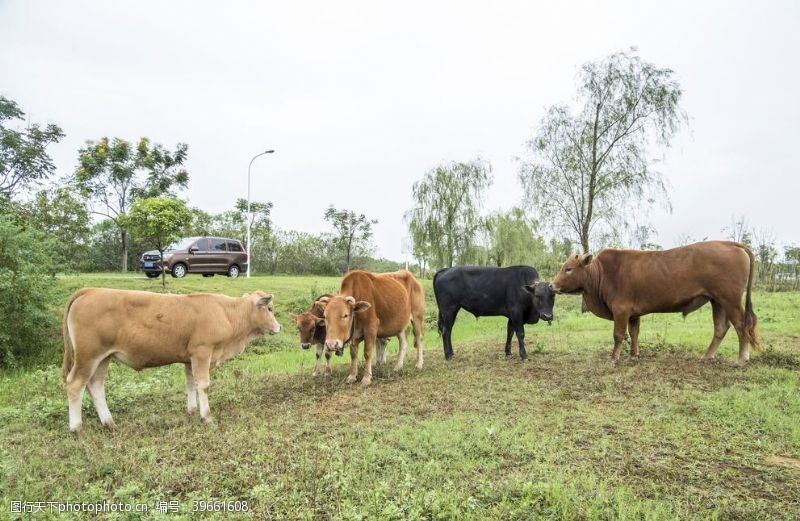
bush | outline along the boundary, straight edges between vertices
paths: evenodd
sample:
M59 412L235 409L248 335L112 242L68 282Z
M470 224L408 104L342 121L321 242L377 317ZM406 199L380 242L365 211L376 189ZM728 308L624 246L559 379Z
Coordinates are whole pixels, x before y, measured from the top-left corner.
M40 232L29 229L16 222L12 214L0 212L0 366L6 367L14 365L19 357L32 355L48 344L47 332L54 325L52 315L46 310L54 283L54 267L50 253L56 248L52 240Z

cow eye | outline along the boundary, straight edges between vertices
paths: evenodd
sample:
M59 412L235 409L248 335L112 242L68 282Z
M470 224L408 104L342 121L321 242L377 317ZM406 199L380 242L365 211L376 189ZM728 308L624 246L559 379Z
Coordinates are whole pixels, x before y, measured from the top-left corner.
M342 317L343 319L348 317L348 316L347 314L343 314Z
M572 268L565 268L565 273L570 273L572 270Z

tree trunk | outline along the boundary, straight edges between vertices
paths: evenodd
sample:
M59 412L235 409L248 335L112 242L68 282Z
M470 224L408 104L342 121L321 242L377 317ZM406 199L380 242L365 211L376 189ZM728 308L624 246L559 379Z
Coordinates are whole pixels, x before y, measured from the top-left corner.
M122 252L122 272L128 272L128 238L126 230L122 229L120 233L121 233Z

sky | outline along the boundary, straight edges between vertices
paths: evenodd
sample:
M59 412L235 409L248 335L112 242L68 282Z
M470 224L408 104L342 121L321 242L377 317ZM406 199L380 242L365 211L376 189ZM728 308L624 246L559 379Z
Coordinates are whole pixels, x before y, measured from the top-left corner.
M189 204L213 213L231 209L237 198L247 196L247 164L260 150L275 149L276 153L256 159L252 171L252 199L272 201L275 226L315 233L330 230L322 215L329 205L351 209L377 220L374 239L379 256L403 261L404 214L412 205L412 184L439 163L484 158L493 166L494 182L485 199L486 213L520 204L519 161L548 105L574 101L579 65L634 46L643 59L673 70L684 92L681 104L690 119L657 166L669 182L673 212L657 207L636 219L657 229L653 241L670 248L685 238L725 238L723 228L742 215L758 233L772 236L779 247L800 242L797 207L800 202L800 2L643 2L423 1L257 2L141 1L133 2L0 0L0 94L15 100L34 122L60 124L67 136L49 149L61 176L73 172L82 143L106 136L135 140L144 135L170 148L180 141L189 144Z

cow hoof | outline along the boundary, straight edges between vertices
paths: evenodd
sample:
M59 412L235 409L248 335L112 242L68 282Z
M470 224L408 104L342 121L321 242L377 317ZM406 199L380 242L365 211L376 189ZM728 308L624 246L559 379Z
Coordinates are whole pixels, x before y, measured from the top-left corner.
M187 407L187 413L191 416L193 416L197 414L198 410L197 408L193 408L189 409Z
M415 364L417 365L415 366L417 370L422 370L423 368L423 364L421 363L417 363L419 364Z
M108 420L107 422L103 423L103 425L106 429L110 430L114 430L116 427L115 422L112 420Z
M319 374L317 371L314 371L312 374L312 376L316 378Z
M78 438L81 434L83 430L82 425L83 424L79 424L75 426L70 428L71 433L74 437Z
M356 376L352 375L349 375L346 380L346 383L350 384L355 382L356 380Z
M507 359L513 358L513 354L509 352L506 352L505 354L506 358L509 358Z
M526 356L520 358L521 362L528 362L529 360L530 359Z
M370 385L371 383L371 378L369 377L363 377L361 383L362 387L365 387Z
M403 366L403 364L398 364L400 363L394 365L394 371L398 371L402 370Z
M454 356L455 355L451 353L449 354L445 354L445 360L448 361L452 360Z

